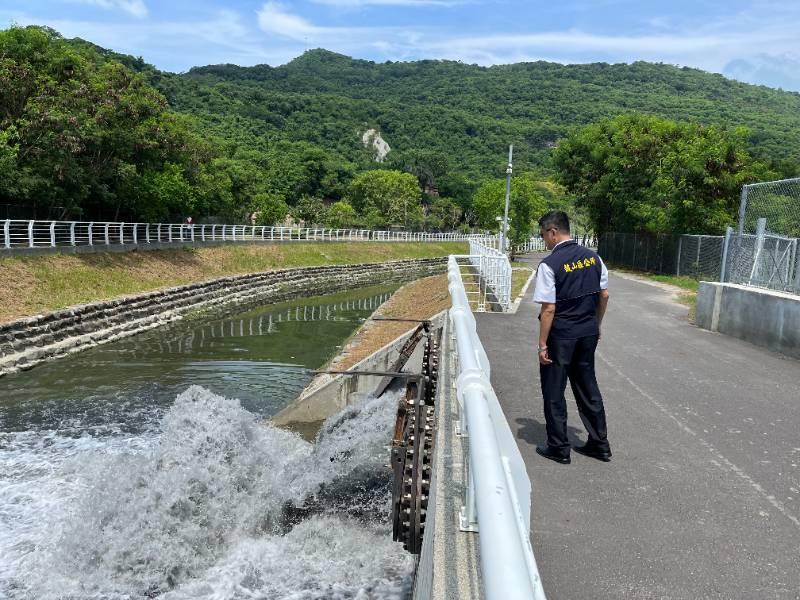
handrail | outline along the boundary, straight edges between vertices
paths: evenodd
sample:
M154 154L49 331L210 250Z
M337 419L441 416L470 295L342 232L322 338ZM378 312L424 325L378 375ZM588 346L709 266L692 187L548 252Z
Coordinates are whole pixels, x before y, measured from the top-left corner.
M477 270L483 282L494 294L503 311L509 310L511 303L512 267L506 254L486 244L484 240L469 239L470 255L469 260Z
M12 220L8 219L1 222L0 251L16 248L47 248L85 246L152 245L162 243L175 243L190 244L214 242L335 241L384 241L388 242L459 241L480 239L490 244L491 236L453 232L436 233L422 232L300 227L210 224L155 223Z
M466 504L462 509L462 530L475 531L480 527L480 560L483 585L487 600L546 600L530 541L531 484L523 460L490 382L490 364L476 330L475 319L470 309L456 256L449 256L448 277L452 306L449 313L455 337L460 368L456 386L460 410L460 428L468 443Z

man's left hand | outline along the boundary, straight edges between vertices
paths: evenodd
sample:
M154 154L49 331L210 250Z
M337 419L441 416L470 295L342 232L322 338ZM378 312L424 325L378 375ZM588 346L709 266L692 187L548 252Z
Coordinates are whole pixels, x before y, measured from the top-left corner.
M539 351L538 354L539 361L541 365L550 365L553 361L549 357L548 351L546 348Z

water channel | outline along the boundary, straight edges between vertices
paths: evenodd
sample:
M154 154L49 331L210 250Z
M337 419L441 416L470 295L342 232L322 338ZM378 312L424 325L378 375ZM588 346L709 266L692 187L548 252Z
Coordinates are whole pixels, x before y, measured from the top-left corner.
M385 286L261 307L229 315L205 314L0 379L0 599L249 598L406 598L414 562L391 538L388 515L387 446L393 424L395 402L367 400L328 419L314 444L263 421L296 397L317 369L336 353L347 338L397 287Z

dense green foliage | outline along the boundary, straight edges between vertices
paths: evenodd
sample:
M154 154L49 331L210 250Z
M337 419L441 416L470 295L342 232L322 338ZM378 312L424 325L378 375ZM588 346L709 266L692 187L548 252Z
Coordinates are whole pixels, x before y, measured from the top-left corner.
M521 214L554 207L567 208L580 228L712 231L732 220L732 204L738 185L755 177L795 175L800 161L800 94L743 84L697 70L649 63L568 65L538 62L484 68L450 61L375 64L320 50L311 51L281 67L219 65L195 68L184 74L163 73L139 59L111 52L81 40L65 40L49 29L30 27L0 31L0 202L32 208L37 216L157 220L183 218L268 222L285 218L327 226L398 226L446 229L467 225L496 228L497 207L486 199L503 173L508 143L515 143L515 174L513 199ZM362 142L363 132L376 129L392 148L382 165ZM565 184L574 197L569 201L552 177ZM513 222L521 236L527 225Z
M389 62L378 64L315 49L281 67L219 65L196 68L183 75L153 74L153 81L177 109L199 115L226 139L246 143L266 139L302 139L333 151L362 167L372 156L361 144L359 133L376 127L398 155L393 166L415 165L423 159L422 169L431 173L436 182L456 172L474 181L502 174L508 143L514 143L517 172L548 165L551 147L574 128L634 110L680 121L748 127L756 156L769 160L790 159L790 171L800 159L800 95L741 83L697 70L650 63L564 65L542 62L485 67L450 61ZM445 158L446 175L437 171ZM421 175L418 165L410 171Z
M587 208L594 230L598 233L613 231L630 231L702 233L720 233L732 222L737 211L742 184L774 176L763 164L753 160L746 150L746 131L742 129L728 130L715 126L708 127L634 114L622 116L585 127L573 133L556 148L553 159L561 182L576 195L579 203Z

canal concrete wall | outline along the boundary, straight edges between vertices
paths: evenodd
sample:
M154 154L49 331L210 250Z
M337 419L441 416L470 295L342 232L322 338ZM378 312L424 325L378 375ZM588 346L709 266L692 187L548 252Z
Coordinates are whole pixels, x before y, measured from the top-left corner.
M319 422L340 411L347 406L362 399L374 391L384 377L377 375L350 375L321 373L317 375L297 398L271 418L276 425L292 425ZM354 372L363 371L374 371L383 372L390 371L400 355L400 351L413 332L416 326L412 326L407 332L347 369ZM423 343L419 343L407 362L406 372L419 372L424 348ZM431 318L432 329L436 330L441 328L447 313L443 312Z
M232 276L105 301L82 305L21 319L0 325L0 376L33 367L43 362L148 330L184 317L192 312L204 309L214 310L285 301L296 298L313 296L381 283L407 281L444 272L447 258L405 260L363 264L284 269L238 276Z
M732 336L786 355L800 358L800 296L776 291L726 283L701 282L698 290L696 322L699 327Z

